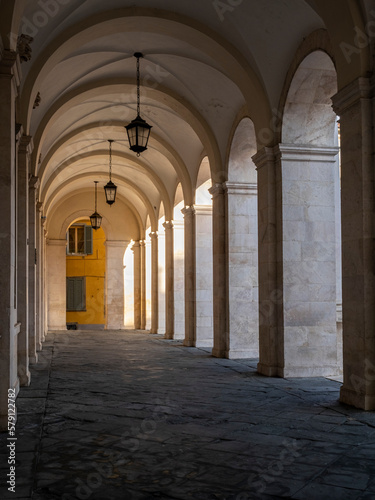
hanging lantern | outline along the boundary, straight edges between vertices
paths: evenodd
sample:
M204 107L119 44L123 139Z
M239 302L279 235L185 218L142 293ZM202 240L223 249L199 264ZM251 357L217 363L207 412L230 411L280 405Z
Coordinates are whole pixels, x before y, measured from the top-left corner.
M97 211L97 187L98 181L94 181L95 183L95 211L90 217L91 224L92 228L96 230L100 228L101 227L102 217Z
M129 142L129 146L132 151L136 152L138 156L147 149L151 126L148 123L140 117L140 80L139 59L143 57L142 53L137 52L133 56L137 58L137 116L130 124L125 127L126 128Z
M106 199L106 203L110 205L110 206L114 203L116 198L117 186L113 183L111 179L112 169L112 146L113 140L108 140L109 144L109 181L104 187Z

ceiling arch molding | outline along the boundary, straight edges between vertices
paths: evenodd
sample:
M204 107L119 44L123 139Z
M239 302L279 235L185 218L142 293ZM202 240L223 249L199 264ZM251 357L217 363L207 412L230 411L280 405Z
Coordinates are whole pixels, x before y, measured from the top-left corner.
M178 178L182 185L183 192L188 205L192 204L192 186L189 173L184 162L177 152L165 141L154 132L153 132L148 143L151 147L155 144L157 150L164 155L174 168ZM94 129L99 129L107 125L102 122L97 122L83 126L72 131L61 138L53 145L43 159L35 173L42 181L49 162L57 151L61 148L70 140L82 133L88 132ZM143 170L152 178L157 178L161 182L160 178L146 165L140 159L131 154L127 155L114 152L113 154L125 159L139 168ZM108 123L108 126L121 128L125 128L123 122L117 121ZM78 153L73 161L82 157L82 153ZM103 140L107 140L107 136L103 136Z
M219 61L223 68L224 74L239 87L250 109L257 127L261 129L267 126L271 118L271 111L269 101L263 83L260 79L258 70L251 67L245 57L230 43L214 30L194 19L175 12L134 6L110 10L93 15L77 23L55 38L38 57L34 63L27 77L21 96L21 120L29 134L32 108L40 83L53 67L70 53L74 48L95 38L123 31L131 32L138 30L141 22L143 32L153 32L177 38L200 50L206 55Z
M139 213L135 206L128 200L120 195L119 198L126 207L131 211L138 223L139 229L141 236L144 235L146 227L144 222L143 222ZM66 219L70 221L68 225L64 225L65 229L61 228L60 235L61 239L63 239L67 229L71 223L76 219L71 218L73 214ZM50 204L46 209L45 213L47 217L48 214L53 208ZM66 186L61 186L56 190L55 195L57 195L59 191L60 191ZM92 214L87 215L87 210L84 210L84 216L87 217ZM105 217L107 225L110 224ZM82 217L81 213L78 217Z
M124 92L124 87L134 88L135 83L134 79L104 79L106 80L95 81L81 86L65 94L52 105L44 116L41 121L34 137L34 148L32 160L32 164L36 165L40 153L43 140L46 134L46 130L56 122L64 113L69 111L73 106L79 104L83 101L92 98L100 96L105 92L112 94L120 94ZM205 120L188 102L165 87L160 86L157 88L148 87L148 97L163 101L189 125L199 138L209 157L212 168L212 175L219 181L223 174L221 156L217 142L213 132Z
M158 226L158 224L154 209L147 197L138 186L129 180L125 180L121 177L113 174L112 179L125 186L129 188L132 192L136 194L146 208L146 210L150 218L153 228ZM54 195L55 195L65 187L76 180L82 179L89 178L93 177L94 175L106 178L107 173L101 172L86 172L71 178L61 184L57 190L55 190ZM49 196L51 197L45 199L46 209L52 205L53 199L53 195ZM51 202L48 200L51 199Z
M163 202L164 202L169 215L172 210L170 198L164 184L158 176L149 168L139 161L133 159L130 154L127 154L119 152L112 152L112 158L120 158L126 160L129 164L133 164L138 168L142 169L147 177L151 180L155 187L159 192ZM99 150L84 153L70 159L63 163L56 169L54 171L44 186L40 195L40 201L45 200L48 194L48 192L57 176L66 169L70 167L75 163L80 160L101 156L108 158L108 151ZM112 173L112 177L118 179L122 182L129 182L123 177ZM102 170L102 175L107 175L107 171ZM83 173L81 177L86 177ZM93 175L92 171L89 175Z

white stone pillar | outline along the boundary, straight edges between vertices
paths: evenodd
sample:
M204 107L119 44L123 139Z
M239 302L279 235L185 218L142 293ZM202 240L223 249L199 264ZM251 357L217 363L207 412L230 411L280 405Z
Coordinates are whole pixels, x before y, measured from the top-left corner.
M18 375L21 387L30 385L29 358L29 257L29 170L30 156L32 149L32 138L29 136L22 136L19 141L18 152L18 190L17 235L18 239L17 252L17 263L18 267L17 274L17 303L18 322L20 325L20 331L18 337Z
M106 291L107 305L106 309L107 317L107 329L115 329L117 330L124 329L124 310L125 306L124 291L124 258L125 252L130 242L121 240L108 240L105 242L106 248Z
M196 337L195 346L200 347L213 347L213 261L212 238L212 205L195 205L196 245Z
M214 327L214 346L211 354L216 357L225 357L229 349L228 322L228 298L227 275L227 250L226 246L227 230L225 195L223 184L215 184L209 191L212 196L213 202L213 267L214 271L213 276L213 305Z
M48 331L57 331L66 330L66 246L67 242L66 239L62 240L54 239L47 239L47 268L48 290Z
M165 231L161 228L159 228L158 235L158 334L165 334L166 328L166 269L165 238Z
M158 334L158 325L159 321L158 316L159 311L158 300L158 235L155 231L150 233L151 243L151 328L150 333L154 334Z
M375 410L375 278L374 267L375 245L375 196L374 187L375 183L374 164L374 91L369 79L359 78L339 92L333 99L335 112L340 116L341 132L341 179L342 221L342 303L343 325L343 368L344 380L340 397L342 402L367 410Z
M228 282L229 314L228 319L229 345L225 357L232 358L257 358L259 354L259 323L258 278L258 259L257 184L246 184L225 182L228 229Z
M28 258L29 265L29 351L30 363L33 364L37 363L38 358L37 353L39 346L37 341L39 328L39 310L38 312L39 302L38 290L37 281L38 283L37 266L38 255L37 248L38 222L39 212L36 206L36 191L39 185L39 179L33 175L29 181L29 260Z
M174 248L174 226L172 221L168 221L163 224L165 231L165 308L166 326L165 339L174 339L174 254L173 256Z
M140 328L145 331L146 327L146 244L145 240L140 240L140 257L141 289L141 319Z
M37 274L37 304L38 318L37 341L37 350L41 350L43 342L45 341L46 329L46 310L45 278L46 256L46 235L45 227L46 219L43 215L43 208L41 203L37 203L37 209L39 212L37 215L37 226L38 230L37 237L37 266L36 270Z
M135 329L141 329L141 249L139 241L135 241L132 247L134 258L134 325Z
M258 177L258 271L259 297L259 362L256 370L262 374L268 376L277 376L284 362L284 351L281 334L282 316L282 286L279 282L277 259L277 228L281 223L281 216L277 205L280 203L279 188L281 177L276 170L276 161L274 152L272 148L264 148L252 157L257 167Z
M196 246L195 239L196 235L195 218L195 208L191 206L183 209L182 212L184 216L184 226L185 236L184 240L185 254L184 262L185 278L185 334L184 345L188 347L195 346L196 338L196 255Z
M185 339L185 305L184 282L184 220L175 220L174 223L174 339Z
M0 322L1 326L0 335L0 430L7 430L8 400L8 389L14 389L17 394L20 386L17 374L17 337L19 330L17 321L16 280L16 205L17 201L15 167L16 163L15 152L15 102L17 94L17 88L20 84L19 73L19 60L13 51L4 50L0 57L0 131L1 135L0 150L0 210L3 215L0 221L0 253L2 261L0 268L0 281L1 285L0 302Z
M281 196L282 230L280 243L282 252L284 306L283 311L284 364L283 377L322 376L336 375L338 370L337 350L336 299L336 252L335 229L335 171L338 148L322 148L280 144L277 156L281 162L282 176Z

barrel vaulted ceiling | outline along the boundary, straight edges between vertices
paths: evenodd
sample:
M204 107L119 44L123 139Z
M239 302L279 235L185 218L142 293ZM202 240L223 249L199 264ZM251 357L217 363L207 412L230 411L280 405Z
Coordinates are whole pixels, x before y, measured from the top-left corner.
M284 0L105 0L0 0L0 9L3 14L2 34L11 5L16 5L12 28L33 37L31 60L23 63L19 105L19 119L34 142L33 171L40 179L39 196L46 214L61 203L66 196L93 188L93 180L108 181L108 139L113 139L113 178L118 187L118 197L128 201L145 225L151 210L165 212L166 218L172 218L176 189L181 184L186 206L193 203L199 167L204 157L208 157L214 182L225 180L225 165L234 128L241 116L250 116L257 131L270 125L273 109L277 109L288 69L301 42L313 32L332 24L332 16L324 1ZM141 115L153 127L148 149L138 157L130 151L124 127L136 116L136 62L133 52L141 52L145 55L141 62ZM41 99L39 105L32 109L38 93ZM3 46L8 43L3 35Z

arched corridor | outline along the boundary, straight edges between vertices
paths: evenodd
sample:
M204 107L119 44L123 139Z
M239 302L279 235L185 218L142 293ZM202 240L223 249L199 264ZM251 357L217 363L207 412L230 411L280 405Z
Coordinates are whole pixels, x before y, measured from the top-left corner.
M105 0L0 0L0 285L0 432L9 432L9 394L13 394L15 408L21 389L31 387L51 334L69 338L71 332L95 331L103 343L138 339L168 350L176 342L182 365L189 348L207 353L200 361L208 366L246 366L249 359L259 375L284 381L264 380L264 384L298 384L298 378L308 378L319 387L322 376L338 382L340 403L374 415L375 407L375 200L374 38L375 0ZM267 391L261 396L265 405L273 400ZM190 372L176 369L176 374L189 378ZM249 388L245 400L257 399Z

